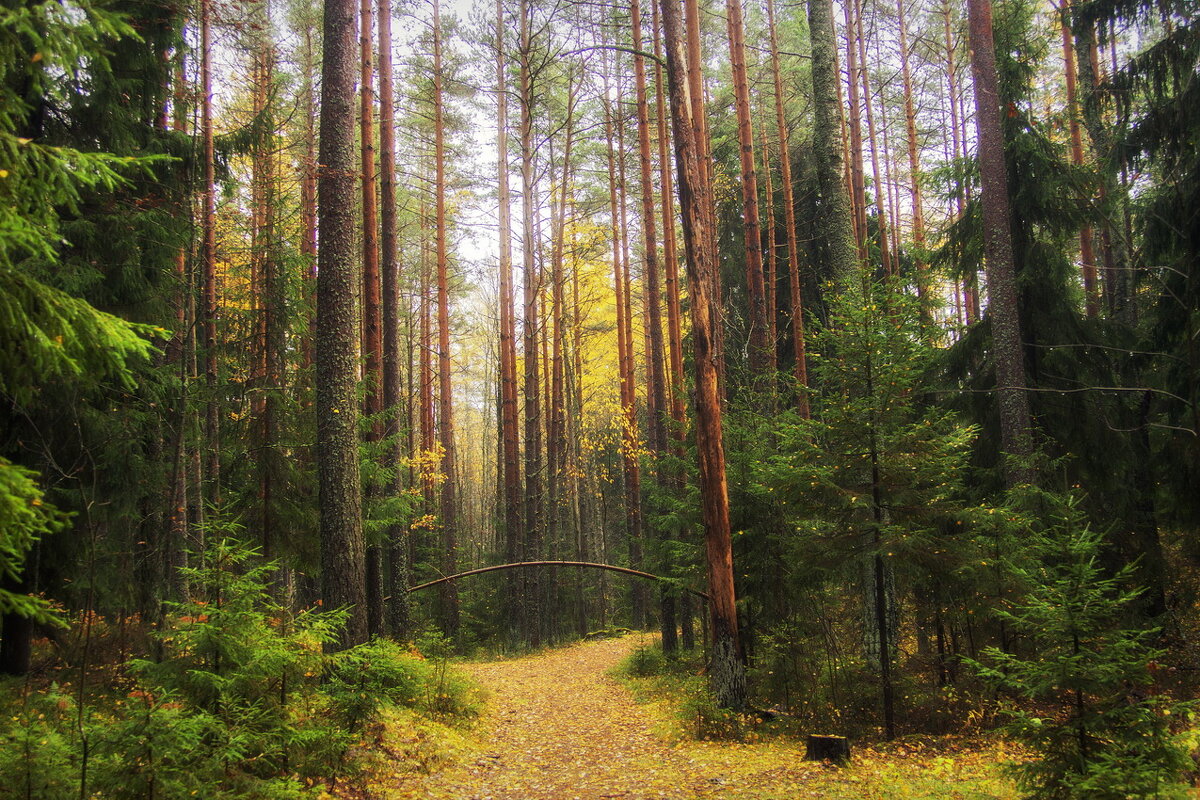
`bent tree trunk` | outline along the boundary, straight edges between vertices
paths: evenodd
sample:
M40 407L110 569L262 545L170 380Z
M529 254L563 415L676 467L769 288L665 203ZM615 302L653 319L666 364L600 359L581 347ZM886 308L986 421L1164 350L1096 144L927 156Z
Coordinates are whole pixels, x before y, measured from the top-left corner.
M551 560L525 561L496 565L470 570L436 579L410 588L405 591L413 592L451 582L465 577L497 571L520 568L543 567L575 567L599 569L662 582L670 581L670 578L626 567L596 562ZM710 598L706 593L686 587L681 587L683 591L705 599Z

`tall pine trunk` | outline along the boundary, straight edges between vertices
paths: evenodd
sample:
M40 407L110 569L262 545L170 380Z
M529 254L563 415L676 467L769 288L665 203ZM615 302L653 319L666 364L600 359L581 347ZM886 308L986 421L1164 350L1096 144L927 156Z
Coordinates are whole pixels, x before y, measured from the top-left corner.
M458 503L456 491L456 453L451 372L448 262L449 258L446 219L446 195L443 68L440 6L438 0L433 0L433 78L435 157L435 239L438 307L438 329L439 439L442 450L441 472L444 476L440 497L441 541L441 571L449 576L457 571L457 547ZM443 630L451 636L457 632L459 624L459 601L455 581L443 583L439 593L440 614Z
M538 347L538 296L541 281L536 258L537 239L535 232L538 206L533 121L535 99L532 70L532 10L528 0L521 0L519 7L520 23L519 68L520 138L522 189L522 217L524 302L523 338L525 418L525 479L524 560L541 558L544 527L542 487L542 437ZM541 645L540 578L536 571L528 571L524 596L527 641L535 647Z
M500 373L500 421L502 448L504 527L504 556L506 562L511 563L522 559L522 493L520 468L519 421L517 391L514 300L512 265L511 198L509 188L507 97L503 0L496 0L496 43L498 190L500 313L499 347ZM521 623L520 576L517 571L507 571L505 596L510 634L514 639L520 635Z
M374 129L373 0L360 0L360 115L362 218L362 327L363 381L365 385L364 413L374 419L365 433L366 442L373 444L383 439L383 426L378 418L383 407L382 398L383 369L382 362L382 306L378 232L378 202ZM384 633L383 548L373 543L366 550L366 588L369 636L378 636ZM364 487L367 497L375 497L385 491L384 487L372 484Z
M403 426L400 351L400 315L401 292L397 248L395 111L390 0L379 0L377 5L379 47L380 207L380 265L382 289L382 378L383 406L386 411L385 435L390 438L390 465L395 471L388 493L399 496L405 487L404 472L401 468L404 451L400 434ZM409 634L410 614L407 592L410 582L407 554L407 538L404 525L395 523L387 531L388 592L387 627L392 636L399 638Z
M993 356L996 375L996 401L998 406L1005 482L1010 487L1032 479L1028 459L1032 452L1031 421L1019 320L1019 301L1010 228L1010 210L1001 113L992 29L991 0L969 0L969 26L976 107L976 119L984 236L984 256L988 287Z
M913 219L912 226L912 236L916 251L916 281L918 296L921 301L921 318L924 324L931 322L931 306L929 266L925 254L925 234L923 201L921 187L922 173L912 83L905 0L897 0L897 23L899 31L899 42L904 105L906 138L909 166L909 180Z
M857 44L860 76L868 135L868 143L874 182L874 197L876 207L881 266L886 275L896 275L898 271L896 265L893 261L889 241L889 225L884 203L885 182L883 173L880 168L879 153L877 142L873 97L867 64L866 44L862 18L862 0L851 0L854 10L855 40Z
M1065 15L1060 23L1064 66L1071 159L1072 166L1083 167L1084 159L1078 99L1077 74L1072 35ZM1091 225L1082 225L1079 233L1081 269L1085 299L1085 312L1088 317L1096 317L1099 313L1099 290L1093 244L1093 231Z
M780 153L780 167L783 197L785 234L788 253L790 313L794 358L793 373L797 386L797 409L803 418L810 417L810 404L808 394L807 360L801 284L799 247L795 215L795 201L789 142L789 130L785 114L778 40L773 0L766 1L771 52L776 123Z
M768 330L762 254L762 237L758 204L758 188L754 149L754 143L742 8L740 0L726 0L726 10L738 137L747 295L749 307L749 365L757 389L766 389L769 382Z
M713 231L707 224L711 188L700 172L696 122L686 71L687 60L679 5L673 0L661 0L673 132L674 136L691 308L695 377L696 439L703 524L705 531L705 558L711 609L712 646L709 663L709 681L719 706L740 710L746 703L745 673L739 636L733 573L728 491L726 482L719 387L713 334L709 277L712 273Z
M215 175L215 156L212 113L212 83L211 0L200 0L201 41L201 118L202 162L201 257L202 268L203 354L207 395L206 406L204 477L207 483L207 501L215 505L220 502L220 403L218 397L217 323L218 305L216 262Z
M367 632L361 483L358 458L357 349L356 293L354 191L355 6L354 0L326 0L324 9L322 87L318 197L319 238L315 363L316 377L317 464L318 468L323 601L327 608L348 608L347 624L334 646L340 649L367 641Z
M822 231L829 258L829 270L834 284L843 284L857 278L860 269L852 221L852 208L843 177L842 144L839 137L841 108L838 98L838 80L836 39L829 0L809 0L808 10L811 45L814 120L813 133L813 147L819 198L817 228Z

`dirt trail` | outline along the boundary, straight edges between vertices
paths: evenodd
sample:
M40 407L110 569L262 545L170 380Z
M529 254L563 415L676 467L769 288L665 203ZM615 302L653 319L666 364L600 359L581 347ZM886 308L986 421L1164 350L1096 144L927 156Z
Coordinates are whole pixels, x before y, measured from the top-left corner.
M956 762L901 745L884 754L863 747L856 750L855 765L847 770L802 760L802 744L784 740L751 743L701 742L666 735L672 711L659 706L637 704L630 693L606 673L646 638L632 636L621 639L587 642L518 659L464 665L460 668L488 692L484 714L472 736L476 748L458 763L433 774L397 776L370 796L396 800L599 800L610 797L625 800L716 798L723 800L775 800L822 797L831 800L990 800L1014 797L989 778L997 752L971 755L967 762Z
M757 784L756 797L773 796L762 783L773 784L781 796L795 796L797 785L823 768L802 762L795 751L782 749L756 761L760 768L747 775L748 746L688 742L673 744L656 732L653 711L636 703L629 692L605 673L639 644L636 636L622 639L587 642L520 659L465 665L461 668L489 692L485 714L477 737L483 748L473 760L432 775L406 779L393 798L423 798L553 800L608 798L683 798L735 796Z

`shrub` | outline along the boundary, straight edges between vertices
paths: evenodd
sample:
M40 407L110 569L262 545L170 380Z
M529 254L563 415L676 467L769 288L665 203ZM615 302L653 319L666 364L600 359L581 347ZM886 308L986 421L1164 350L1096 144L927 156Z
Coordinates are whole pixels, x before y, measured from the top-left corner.
M449 669L443 646L435 660L383 639L330 656L322 650L335 636L345 614L337 611L311 611L291 616L268 591L276 565L259 563L255 552L230 539L217 540L206 552L202 567L186 570L195 599L174 605L157 637L163 647L160 661L135 660L126 664L134 684L115 695L101 695L81 710L70 693L54 684L40 691L22 685L0 695L0 786L20 796L50 800L92 796L117 798L260 798L264 800L309 797L319 792L321 779L352 773L362 752L350 748L383 707L390 704L441 715L473 714L475 697L465 681Z
M1121 625L1140 591L1127 589L1133 574L1133 565L1109 576L1099 564L1101 536L1087 527L1072 500L1042 495L1032 498L1049 524L1029 527L1023 552L1008 560L1006 567L1025 589L1023 598L1000 615L1034 643L1030 657L988 648L984 663L973 664L982 677L997 688L1021 697L1033 707L1011 706L1005 731L1032 749L1038 758L1014 767L1025 796L1039 800L1124 800L1131 797L1169 798L1191 796L1179 779L1192 762L1170 728L1171 718L1178 718L1185 707L1153 692L1152 664L1163 654L1150 644L1155 631Z
M661 646L656 645L652 646L641 646L632 651L624 661L621 668L624 673L633 677L646 677L664 674L668 671L669 665Z
M26 687L8 695L13 699L3 710L5 727L0 734L0 784L16 796L33 797L43 800L65 800L78 796L74 762L76 751L71 730L74 720L74 701L55 684L42 691L33 691Z
M307 611L292 618L267 590L276 565L255 563L255 552L231 540L221 540L210 546L202 567L185 570L197 599L175 605L168 625L157 635L164 648L162 661L132 661L132 670L152 696L169 695L192 715L206 718L209 726L204 738L211 757L230 766L228 771L240 778L271 779L286 772L297 758L303 763L312 763L311 747L327 766L350 736L317 713L326 704L318 685L327 660L322 647L332 640L345 615L336 611Z

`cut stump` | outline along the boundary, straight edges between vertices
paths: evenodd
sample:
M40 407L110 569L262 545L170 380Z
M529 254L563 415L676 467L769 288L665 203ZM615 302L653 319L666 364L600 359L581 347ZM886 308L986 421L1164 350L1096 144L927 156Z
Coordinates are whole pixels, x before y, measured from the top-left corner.
M839 764L845 764L849 762L850 756L850 748L848 739L842 736L822 735L808 735L806 742L806 751L805 760L825 760Z

